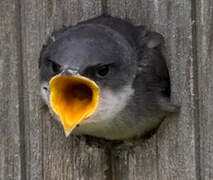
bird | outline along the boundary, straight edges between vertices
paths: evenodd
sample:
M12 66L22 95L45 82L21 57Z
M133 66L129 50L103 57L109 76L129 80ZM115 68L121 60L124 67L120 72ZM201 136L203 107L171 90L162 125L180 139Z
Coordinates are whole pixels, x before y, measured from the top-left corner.
M71 134L78 135L87 135L110 140L124 140L136 138L140 138L159 126L168 113L178 112L178 106L171 102L171 95L169 71L162 50L164 43L164 37L159 33L148 30L144 25L134 25L127 20L107 15L103 15L58 30L51 35L46 43L41 50L39 61L39 72L41 95L44 102L48 107L52 117L60 122L67 137Z

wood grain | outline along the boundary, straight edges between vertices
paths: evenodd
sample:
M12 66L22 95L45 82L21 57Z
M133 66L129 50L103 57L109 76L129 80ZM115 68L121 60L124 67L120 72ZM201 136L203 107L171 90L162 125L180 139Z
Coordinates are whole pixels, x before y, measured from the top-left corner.
M72 0L66 1L32 0L21 0L22 14L22 24L23 52L24 86L25 118L26 134L25 138L26 146L26 179L68 179L105 179L105 170L107 170L107 153L105 149L87 145L85 139L80 139L72 137L65 138L62 127L51 118L47 109L43 105L40 98L40 91L38 79L38 61L41 48L50 34L64 25L74 24L80 21L97 16L101 13L102 9L101 1L84 1Z
M204 180L209 180L213 179L213 119L212 121L213 115L213 82L212 78L213 70L213 39L212 35L213 29L213 1L196 1L195 12L194 11L196 29L197 41L195 42L197 55L197 61L198 71L199 79L198 77L199 93L199 122L198 126L199 126L197 130L199 134L198 135L199 141L198 152L200 152L198 163L200 174L200 178Z
M0 2L0 179L4 180L17 179L17 180L21 179L22 170L21 165L22 153L21 139L21 135L20 131L22 128L19 123L19 118L21 118L20 112L21 110L21 105L19 99L19 93L18 88L20 85L20 73L18 68L20 60L20 39L18 38L19 34L19 30L17 29L19 26L19 8L15 1L9 0L4 0Z
M153 2L153 7L155 14L154 16L155 24L151 26L163 34L166 40L166 49L168 53L167 59L170 69L172 92L173 100L181 105L181 111L178 115L170 116L167 118L160 128L157 135L158 153L158 178L163 180L170 179L183 179L192 180L196 179L196 146L195 125L197 122L198 115L197 111L198 107L197 102L197 78L196 59L193 53L193 41L192 24L192 17L191 13L192 7L191 1L157 1Z
M181 0L177 1L167 0L136 0L132 1L126 0L25 0L19 1L1 0L0 5L0 130L0 180L13 179L17 180L21 179L74 180L182 180L213 180L213 112L213 83L212 79L213 65L213 40L212 36L213 26L213 4L211 0L202 1ZM150 137L131 142L127 142L123 144L107 142L93 138L72 136L65 138L62 127L54 120L50 116L40 97L40 92L38 78L38 59L41 48L51 33L65 25L74 25L79 22L99 15L104 12L123 19L127 19L137 25L146 25L150 30L160 32L165 38L165 53L171 76L172 96L172 101L181 105L181 113L169 115L164 121L154 135Z
M140 144L132 150L130 150L114 153L118 154L117 161L113 161L113 166L117 171L115 172L114 179L160 179L164 180L177 179L196 179L195 132L195 124L198 117L196 96L197 90L196 83L196 62L194 58L192 49L193 45L192 41L191 12L190 10L192 6L190 1L170 1L165 0L159 1L131 1L125 0L119 1L108 0L109 13L115 16L128 19L136 24L144 24L150 29L161 33L164 35L166 42L166 50L168 65L170 68L172 87L172 98L174 102L181 105L181 112L178 114L169 116L162 124L155 135L148 141ZM146 148L147 144L151 144L148 152ZM143 158L142 154L146 154L146 158ZM138 167L143 167L139 172ZM141 157L141 161L137 159ZM136 161L131 161L132 158Z

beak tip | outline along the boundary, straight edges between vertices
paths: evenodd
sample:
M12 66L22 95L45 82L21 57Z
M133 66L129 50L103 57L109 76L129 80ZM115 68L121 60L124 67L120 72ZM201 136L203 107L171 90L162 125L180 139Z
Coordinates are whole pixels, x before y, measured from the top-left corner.
M71 131L64 129L65 134L66 138L71 134Z

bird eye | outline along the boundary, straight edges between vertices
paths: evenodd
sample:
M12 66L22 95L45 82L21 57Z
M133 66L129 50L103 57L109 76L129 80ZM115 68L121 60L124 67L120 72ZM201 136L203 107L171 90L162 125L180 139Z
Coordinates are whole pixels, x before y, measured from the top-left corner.
M55 74L59 73L60 71L61 73L61 66L58 64L49 59L48 60L50 64L51 71Z
M101 65L103 66L99 66L96 70L96 76L99 77L104 77L108 75L109 73L109 69L110 71L109 65Z

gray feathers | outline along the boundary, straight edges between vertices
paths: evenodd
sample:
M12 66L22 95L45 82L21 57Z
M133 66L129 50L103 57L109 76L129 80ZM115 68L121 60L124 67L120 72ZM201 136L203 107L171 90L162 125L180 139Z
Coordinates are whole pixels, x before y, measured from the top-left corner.
M110 139L125 139L143 135L159 125L168 112L176 111L177 107L170 103L170 82L169 73L163 56L160 50L164 40L160 34L147 31L144 26L134 26L126 21L108 16L103 16L80 23L76 26L63 28L52 35L42 50L39 62L41 84L47 84L52 77L68 68L77 70L78 73L91 79L97 83L101 91L100 104L96 113L77 127L73 132L77 134L85 134ZM97 76L97 71L99 67L104 65L109 68L109 73L104 77ZM42 95L49 96L49 92L42 89ZM44 97L46 104L49 97L48 97Z

